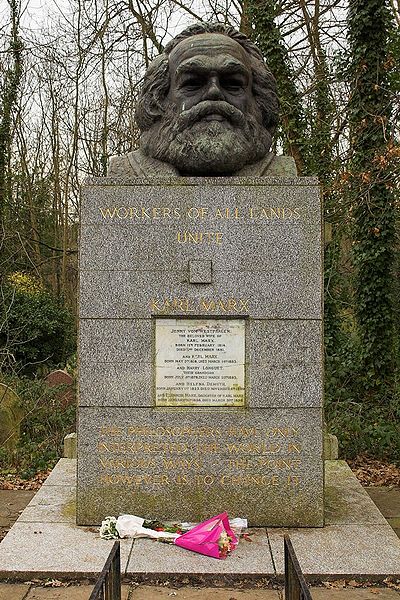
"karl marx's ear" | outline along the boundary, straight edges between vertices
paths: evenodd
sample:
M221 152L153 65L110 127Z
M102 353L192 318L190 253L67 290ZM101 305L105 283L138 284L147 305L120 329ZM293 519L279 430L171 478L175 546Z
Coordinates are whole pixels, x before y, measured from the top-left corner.
M144 77L143 84L136 106L135 118L138 125L141 130L148 130L164 114L166 106L166 99L168 94L170 82L169 79L169 67L168 58L164 53L155 58L151 63Z

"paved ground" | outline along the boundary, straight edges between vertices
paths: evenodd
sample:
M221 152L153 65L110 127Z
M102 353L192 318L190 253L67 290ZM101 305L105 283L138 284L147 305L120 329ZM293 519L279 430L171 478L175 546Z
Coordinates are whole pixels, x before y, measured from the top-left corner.
M207 588L184 587L175 589L168 587L125 585L122 591L122 600L211 600L261 600L283 600L284 596L282 590L263 589ZM88 600L93 587L86 585L57 588L47 587L40 587L30 584L0 584L0 600ZM400 592L391 589L374 587L358 588L329 589L321 587L316 588L312 587L311 592L313 600L400 600Z
M389 523L399 537L400 537L400 487L394 486L389 487L366 487L365 489L371 498L378 507L380 511Z
M35 494L35 491L17 490L0 490L0 542L17 519ZM2 600L1 595L0 598Z
M208 588L184 587L176 588L166 585L161 587L131 584L123 586L122 600L169 600L170 598L180 600L245 600L283 600L282 590L266 589ZM88 600L92 589L93 585L84 585L53 587L46 587L40 586L34 582L29 582L22 584L14 584L0 583L0 600ZM383 587L339 587L343 584L339 582L336 587L325 587L311 588L313 600L400 600L400 590ZM400 487L370 487L365 489L400 538ZM0 490L0 537L15 521L34 495L34 492L22 490Z
M23 490L0 490L0 540L4 537L6 533L18 518L23 510L34 496L36 492ZM400 537L400 487L394 486L388 487L365 487L366 491L399 537Z

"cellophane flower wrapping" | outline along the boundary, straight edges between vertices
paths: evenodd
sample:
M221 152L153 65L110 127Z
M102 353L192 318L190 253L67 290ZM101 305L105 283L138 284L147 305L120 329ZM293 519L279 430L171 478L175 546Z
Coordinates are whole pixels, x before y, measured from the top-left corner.
M224 559L234 550L238 543L238 540L230 527L227 513L224 512L199 524L186 533L179 536L174 543L181 547L201 554L219 559Z
M101 538L106 539L117 539L120 537L116 526L117 524L117 519L112 516L107 516L102 522L99 532Z

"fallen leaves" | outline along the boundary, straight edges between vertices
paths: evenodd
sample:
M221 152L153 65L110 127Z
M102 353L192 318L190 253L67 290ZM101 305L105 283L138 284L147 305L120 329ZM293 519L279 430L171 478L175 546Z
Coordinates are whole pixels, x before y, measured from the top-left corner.
M7 490L38 490L47 478L51 472L51 469L46 471L42 471L38 473L33 477L29 479L24 479L15 474L8 474L6 475L0 474L0 489Z
M400 591L400 580L398 579L395 580L391 578L386 578L384 581L387 587Z
M363 583L359 581L353 580L351 580L347 582L347 585L354 588L363 587Z
M45 588L46 587L67 587L68 585L68 583L67 582L63 582L59 580L55 579L49 579L43 584Z
M387 463L362 455L353 460L347 460L347 462L361 484L365 486L400 486L400 467L397 466L391 463Z
M325 587L329 589L345 588L346 586L346 581L344 580L335 580L333 581L323 581L322 584Z
M350 580L341 579L337 580L327 581L321 581L322 586L328 589L360 588L364 589L369 588L367 592L374 594L379 594L384 586L396 590L400 590L400 580L389 577L384 579L382 583L378 584L375 582L363 580L362 581L358 581L354 579ZM381 587L376 587L380 585L383 586Z

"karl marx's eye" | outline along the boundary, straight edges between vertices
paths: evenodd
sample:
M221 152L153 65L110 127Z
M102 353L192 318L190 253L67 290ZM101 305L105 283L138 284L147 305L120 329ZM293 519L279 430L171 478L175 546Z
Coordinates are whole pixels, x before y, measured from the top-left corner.
M239 92L243 90L245 86L245 82L243 78L239 76L226 76L221 79L221 84L223 88L232 93Z
M189 91L196 91L202 88L204 84L204 81L202 77L193 75L188 77L184 78L179 87L184 90Z

